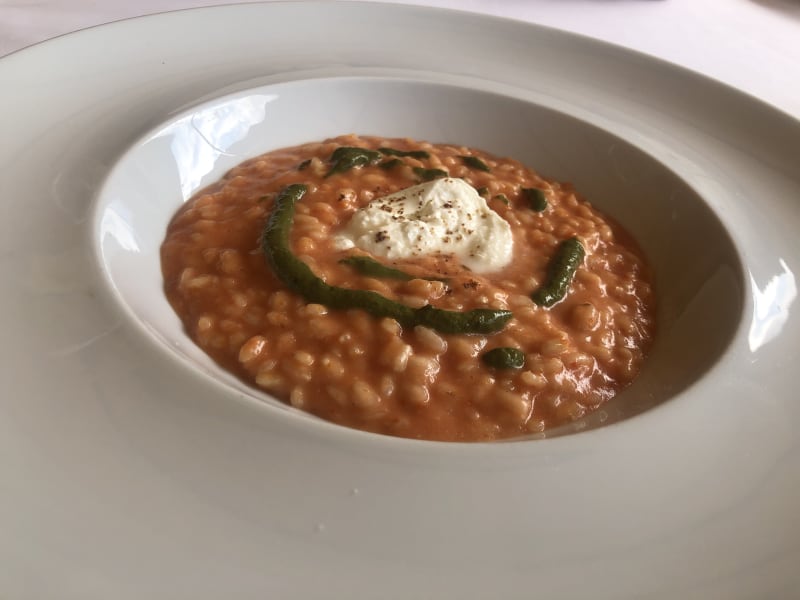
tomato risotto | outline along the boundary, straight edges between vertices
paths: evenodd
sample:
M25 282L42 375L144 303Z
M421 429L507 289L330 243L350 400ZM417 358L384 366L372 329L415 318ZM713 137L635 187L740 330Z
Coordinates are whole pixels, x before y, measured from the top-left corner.
M383 434L432 440L475 441L521 436L568 423L596 409L635 379L655 332L655 299L645 258L631 237L564 183L547 180L520 162L463 146L349 135L273 151L246 161L188 201L170 223L161 253L166 295L192 338L219 364L273 396L331 422Z

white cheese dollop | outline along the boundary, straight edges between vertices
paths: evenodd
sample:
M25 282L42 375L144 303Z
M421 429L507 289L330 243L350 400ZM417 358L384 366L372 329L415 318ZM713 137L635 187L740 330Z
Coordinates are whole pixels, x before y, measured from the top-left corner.
M372 254L390 259L407 259L429 255L455 255L464 266L477 273L491 272L506 266L512 259L513 241L509 224L492 210L472 186L459 178L441 178L404 189L398 192L376 199L357 211L337 237L336 244L341 249L357 247Z

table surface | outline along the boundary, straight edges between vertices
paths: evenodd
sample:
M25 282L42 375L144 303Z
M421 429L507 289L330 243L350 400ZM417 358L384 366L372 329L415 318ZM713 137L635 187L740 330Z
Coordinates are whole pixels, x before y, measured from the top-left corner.
M800 0L414 0L394 0L399 3L451 8L517 19L579 33L633 49L682 65L738 88L800 119ZM55 36L115 20L166 11L204 6L236 3L223 0L140 0L134 3L126 0L0 0L0 56Z

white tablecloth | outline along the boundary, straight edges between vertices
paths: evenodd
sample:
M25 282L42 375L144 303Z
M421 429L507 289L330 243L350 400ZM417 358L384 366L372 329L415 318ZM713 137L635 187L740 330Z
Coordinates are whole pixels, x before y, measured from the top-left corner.
M452 8L519 19L580 33L638 50L690 68L746 91L800 118L800 0L414 0L399 0L405 3ZM0 56L58 35L118 19L171 10L228 3L223 0L34 0L0 0Z

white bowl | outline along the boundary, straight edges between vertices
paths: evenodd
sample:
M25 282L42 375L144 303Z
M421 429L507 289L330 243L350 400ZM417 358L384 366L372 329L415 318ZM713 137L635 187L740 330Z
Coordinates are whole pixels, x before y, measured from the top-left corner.
M643 248L655 273L658 308L658 330L653 350L636 382L597 412L565 427L547 432L548 436L590 428L628 418L675 396L709 371L724 352L741 323L745 290L742 262L730 236L702 196L666 166L629 143L593 125L531 101L465 86L408 79L377 77L344 77L315 79L263 86L211 100L174 116L138 141L121 157L103 185L94 208L93 231L96 254L114 297L147 336L199 374L284 411L289 407L222 370L190 340L164 295L159 253L168 222L183 202L243 160L274 149L347 133L413 138L435 142L463 144L521 160L547 177L574 183L580 193L630 231ZM295 410L299 418L314 418Z
M795 365L800 346L797 276L800 271L800 175L797 168L800 122L740 92L657 59L560 31L467 13L372 2L319 1L241 3L122 21L60 38L0 59L0 114L5 116L0 166L2 188L0 398L2 591L8 597L105 599L258 597L263 598L593 598L598 600L790 597L800 586L797 566L800 444ZM418 94L466 99L473 104L513 107L533 118L505 136L525 151L521 157L550 175L573 180L586 195L637 232L651 259L679 268L705 259L711 281L733 280L703 289L703 274L671 278L657 263L663 343L682 322L689 353L709 338L716 344L657 407L608 427L533 443L458 444L430 443L352 431L275 406L254 391L246 397L214 371L201 374L180 331L170 342L158 307L136 306L135 277L155 302L161 297L155 260L126 275L119 265L138 263L120 239L147 252L159 242L168 213L184 198L167 132L161 141L169 168L145 163L128 181L137 188L162 168L174 173L169 198L138 197L153 223L143 223L140 208L96 192L113 164L146 132L186 107L233 92L281 81L330 77L381 76L472 88L464 93L414 84ZM720 319L710 296L737 311L741 271L706 203L731 233L746 273L741 327L725 349L735 318ZM447 137L461 107L454 105L420 123L408 119L397 127L429 139ZM660 182L683 191L673 200L662 190L617 212L618 190ZM679 231L665 201L710 230L673 243L666 231ZM673 379L657 367L683 363L682 352L655 349L649 365L667 386ZM483 120L505 121L505 115L482 111L479 121L458 126L491 146ZM611 136L527 102L575 116L643 149L655 162ZM368 133L367 106L338 128ZM304 117L320 123L328 98L318 97ZM290 84L286 90L346 88L352 83ZM694 195L656 162L674 171L698 192ZM687 318L680 308L707 313L708 321ZM608 165L624 169L620 178L601 170ZM563 141L549 134L544 126L565 132ZM264 139L257 152L284 141ZM525 101L491 99L497 93ZM715 320L730 328L720 336Z

